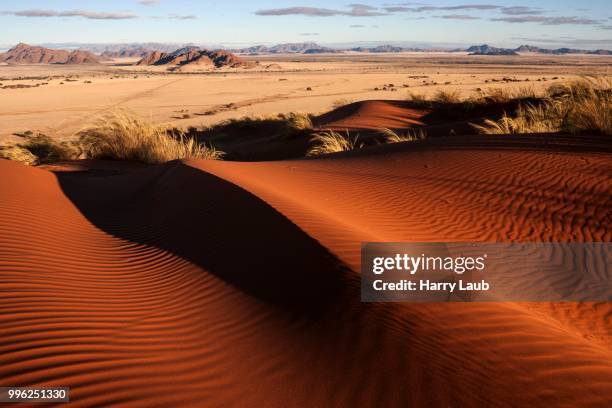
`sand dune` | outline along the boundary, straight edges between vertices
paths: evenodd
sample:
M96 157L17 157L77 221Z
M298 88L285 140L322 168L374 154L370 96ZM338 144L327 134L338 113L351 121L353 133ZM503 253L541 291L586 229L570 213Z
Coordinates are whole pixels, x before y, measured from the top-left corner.
M332 129L348 129L352 130L361 129L367 129L374 130L382 128L390 128L388 129L411 127L417 125L425 125L424 118L431 111L424 109L416 109L410 106L410 103L405 101L371 100L367 100L346 105L322 115L317 118L317 124L321 127Z
M0 376L4 385L70 385L72 406L413 406L610 406L612 402L612 338L609 303L361 304L358 287L359 250L361 241L611 241L610 153L596 152L597 140L580 150L566 138L543 144L540 138L487 137L444 144L436 140L413 144L397 144L319 159L252 163L201 161L173 162L162 166L108 169L108 164L93 162L54 172L0 160L0 288L11 295L1 297Z

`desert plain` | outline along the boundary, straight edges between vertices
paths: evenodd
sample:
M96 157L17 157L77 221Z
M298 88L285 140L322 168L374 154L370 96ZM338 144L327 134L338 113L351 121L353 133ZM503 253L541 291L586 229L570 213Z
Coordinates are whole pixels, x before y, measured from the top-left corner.
M536 93L587 76L607 75L611 56L471 56L454 53L400 53L391 55L265 55L245 58L261 62L253 69L224 69L206 73L173 73L158 67L128 65L135 60L118 60L94 66L38 65L0 66L1 84L46 85L0 89L0 135L6 142L22 140L24 132L39 132L59 140L69 140L83 127L121 107L149 121L183 129L215 126L225 120L300 112L311 114L314 130L345 133L351 144L334 153L304 158L311 136L301 128L290 135L273 136L257 122L205 140L228 152L227 161L188 157L151 165L133 160L67 160L31 166L0 158L0 385L70 385L72 406L155 407L184 406L228 407L347 406L382 407L504 407L515 406L608 407L612 405L612 307L610 302L362 303L358 297L361 242L610 242L612 238L612 148L609 135L594 132L531 132L523 134L479 134L469 123L513 112L517 105L478 106L449 116L434 104L412 105L410 93L433 98L440 90L467 98L492 88L511 90L528 87ZM401 135L391 143L374 143L358 150L356 137L374 137L385 128ZM423 138L409 132L425 128Z
M127 58L109 61L98 65L0 65L0 82L3 86L44 84L37 87L16 89L0 89L0 141L10 138L13 134L28 131L39 131L53 137L68 137L106 112L119 108L125 108L157 123L168 123L181 127L210 125L232 118L294 112L321 114L340 104L365 100L406 100L408 92L429 96L440 90L459 90L463 99L488 88L511 89L525 87L542 90L554 83L561 83L586 75L605 75L612 64L612 56L575 55L549 56L540 55L502 56L473 56L462 53L404 53L387 54L363 53L312 56L300 54L244 56L247 61L259 61L261 66L250 69L226 69L205 73L170 73L163 67L131 65L138 60Z

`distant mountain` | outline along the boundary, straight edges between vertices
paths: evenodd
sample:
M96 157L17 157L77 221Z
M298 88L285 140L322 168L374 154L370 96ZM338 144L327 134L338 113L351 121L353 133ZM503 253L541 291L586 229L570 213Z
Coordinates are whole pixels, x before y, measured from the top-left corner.
M470 55L518 55L514 50L492 47L486 44L481 45L477 45L469 47L466 51L470 53Z
M303 54L335 53L340 51L327 47L321 46L313 42L305 42L303 43L286 43L280 44L270 47L260 45L241 49L236 51L244 54Z
M197 47L190 46L182 48L169 53L157 51L151 52L141 59L136 65L156 65L154 66L167 65L172 69L181 71L198 70L204 70L227 67L234 68L246 67L253 64L244 61L233 53L221 50L211 50L201 49Z
M594 55L612 55L612 51L609 50L599 49L598 50L590 51L589 54Z
M140 47L134 48L123 48L114 51L108 50L101 53L100 56L104 58L142 58L149 53L153 51L153 50Z
M305 53L307 50L309 53L322 52L338 52L331 48L321 46L316 43L312 42L305 42L303 43L289 43L279 44L272 47L268 50L272 53Z
M595 51L569 48L547 49L529 45L522 45L514 49L500 48L492 47L486 44L482 45L477 45L469 47L465 50L473 55L519 55L516 53L533 53L555 55L575 54L594 55L612 55L611 51L600 49Z
M79 50L70 51L64 50L57 50L36 46L31 46L24 43L20 43L5 53L0 55L0 62L15 64L95 64L99 63L99 58L87 51Z
M366 48L362 47L352 48L351 51L359 52L382 53L387 53L400 52L404 51L404 48L396 46L394 46L386 44L387 45L381 45L374 47L370 48Z

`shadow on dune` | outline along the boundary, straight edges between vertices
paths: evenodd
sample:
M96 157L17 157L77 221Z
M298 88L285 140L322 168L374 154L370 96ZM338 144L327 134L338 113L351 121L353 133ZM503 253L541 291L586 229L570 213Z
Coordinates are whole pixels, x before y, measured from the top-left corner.
M280 213L256 196L229 182L180 162L172 162L167 164L110 176L92 175L87 172L56 173L60 186L66 195L90 222L102 230L116 237L168 251L196 265L250 295L304 317L315 317L336 303L352 285L348 277L348 268L325 248Z

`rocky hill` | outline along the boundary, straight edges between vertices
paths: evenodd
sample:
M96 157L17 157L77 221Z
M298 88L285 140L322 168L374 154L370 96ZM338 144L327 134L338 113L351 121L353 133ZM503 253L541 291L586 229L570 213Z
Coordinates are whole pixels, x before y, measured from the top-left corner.
M164 66L177 70L204 69L211 69L227 67L234 68L248 67L252 64L245 61L234 54L223 50L211 50L201 49L197 47L187 47L168 53L155 51L148 54L135 64L141 66L145 65Z
M37 46L32 46L22 43L20 43L5 53L0 55L0 62L12 64L98 64L100 59L88 51L78 50L71 51L51 49Z

